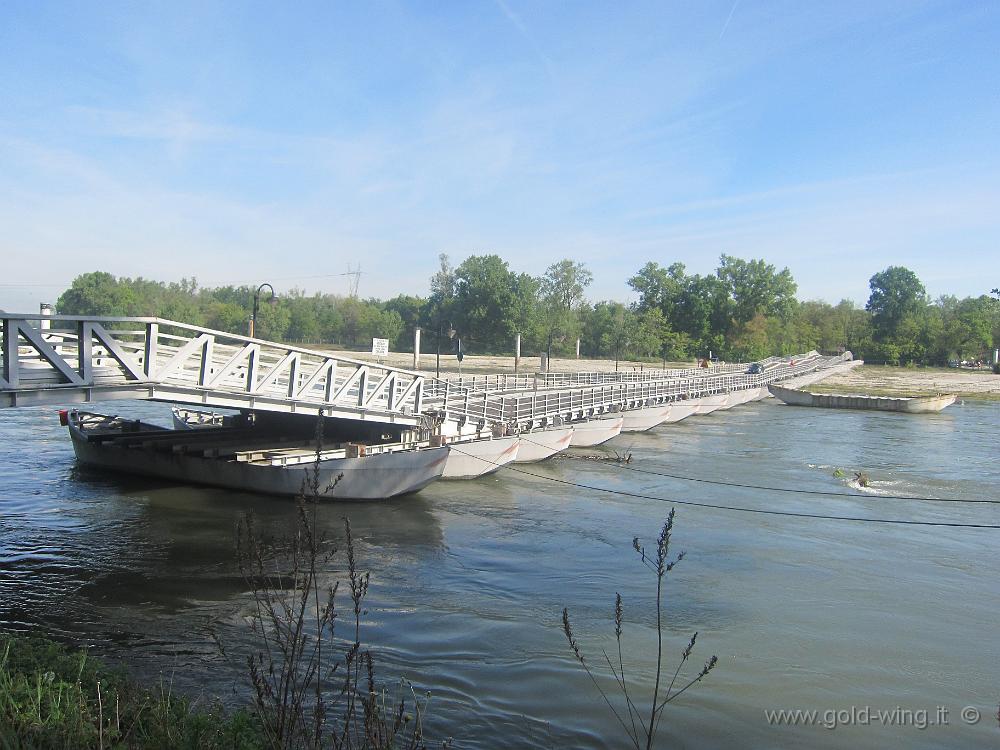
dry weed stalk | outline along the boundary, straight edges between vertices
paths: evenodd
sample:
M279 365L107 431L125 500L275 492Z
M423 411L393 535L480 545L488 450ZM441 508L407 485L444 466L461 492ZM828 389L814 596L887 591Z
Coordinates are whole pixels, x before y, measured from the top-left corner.
M627 713L624 717L599 683L590 665L585 658L573 632L568 610L564 607L562 617L563 629L575 657L584 669L636 749L652 748L663 712L667 705L707 675L717 665L717 658L714 654L694 677L682 679L683 686L678 686L678 679L695 646L698 633L693 634L666 688L662 690L663 666L663 631L664 627L662 603L664 578L684 556L683 551L674 559L668 561L670 541L675 512L672 508L658 538L655 556L648 557L637 536L633 540L633 547L644 565L654 572L657 580L656 601L657 660L654 685L647 709L642 708L630 690L625 667L622 637L624 618L624 606L620 594L616 593L614 616L615 635L617 646L617 665L603 648L603 656L624 699Z
M411 693L414 717L409 713L406 696L390 700L386 692L377 688L372 653L362 645L361 623L370 574L360 572L349 518L344 519L349 594L353 609L353 640L339 651L335 642L339 582L329 586L319 579L339 550L331 541L317 534L317 499L335 490L339 476L330 487L321 487L322 417L317 420L315 459L297 499L294 530L288 539L279 541L263 538L251 513L238 525L237 554L240 569L254 599L250 625L257 639L258 649L246 658L256 709L270 747L280 750L323 747L376 749L389 748L425 748L421 718L428 699L421 703L405 681L400 686Z

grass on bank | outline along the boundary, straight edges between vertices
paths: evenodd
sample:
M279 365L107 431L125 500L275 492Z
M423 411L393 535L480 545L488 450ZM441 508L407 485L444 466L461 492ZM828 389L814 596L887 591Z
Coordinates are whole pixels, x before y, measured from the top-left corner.
M256 718L246 711L227 713L219 706L202 706L173 693L168 683L151 690L132 682L120 669L111 668L90 657L86 650L71 650L52 641L35 637L2 635L0 639L0 748L120 748L124 747L229 748L236 750L253 750L264 747Z

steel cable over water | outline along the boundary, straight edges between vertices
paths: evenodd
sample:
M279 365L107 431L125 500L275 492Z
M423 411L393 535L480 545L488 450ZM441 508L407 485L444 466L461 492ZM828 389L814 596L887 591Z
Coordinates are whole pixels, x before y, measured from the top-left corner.
M557 483L566 486L638 499L642 499L717 510L786 517L841 521L874 523L892 525L961 528L1000 530L1000 524L977 524L971 523L901 519L874 518L752 508L725 504L668 498L584 484L543 475L516 468L508 464L502 464L457 450L460 454L475 458L504 470ZM709 483L760 489L775 489L779 491L806 494L831 494L854 498L866 498L864 494L828 493L814 491L755 487L751 485L733 485L726 483L692 479ZM940 502L987 502L994 503L997 501L978 501L931 499ZM897 499L923 500L926 498L899 496L891 496ZM526 440L535 445L541 445L533 441ZM449 450L456 450L454 446L449 446ZM643 472L653 474L657 472Z

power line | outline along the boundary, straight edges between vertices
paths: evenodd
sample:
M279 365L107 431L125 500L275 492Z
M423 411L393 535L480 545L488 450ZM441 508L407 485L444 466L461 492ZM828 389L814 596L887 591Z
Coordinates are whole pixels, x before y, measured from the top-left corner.
M15 288L24 287L47 287L51 288L58 287L67 287L69 286L61 283L41 283L27 282L23 283L13 282L5 282L0 283L0 287L11 287Z

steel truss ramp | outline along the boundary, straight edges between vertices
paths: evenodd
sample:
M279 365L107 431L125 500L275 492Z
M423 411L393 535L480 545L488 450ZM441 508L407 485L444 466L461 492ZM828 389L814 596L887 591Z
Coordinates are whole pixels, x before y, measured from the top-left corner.
M422 421L424 378L417 372L385 367L305 349L154 318L17 315L0 312L0 408L33 405L79 403L121 399L145 399L217 407L226 407L344 418L415 426Z

